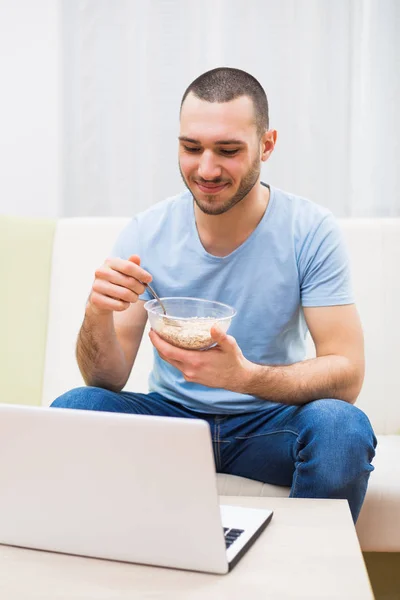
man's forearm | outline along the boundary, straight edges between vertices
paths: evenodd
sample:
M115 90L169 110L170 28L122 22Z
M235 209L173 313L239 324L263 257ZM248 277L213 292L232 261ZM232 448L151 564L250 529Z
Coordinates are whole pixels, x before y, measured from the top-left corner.
M117 338L114 326L112 313L100 316L93 313L88 305L83 323L79 333L76 350L77 361L82 375L86 384L99 387L103 387L115 391L120 391L125 384L127 376L127 368L125 356Z
M344 356L328 355L285 366L265 366L252 363L242 392L272 401L286 404L299 405L315 400L325 398L341 399L350 403L354 403L361 388L363 377L363 365L356 365Z

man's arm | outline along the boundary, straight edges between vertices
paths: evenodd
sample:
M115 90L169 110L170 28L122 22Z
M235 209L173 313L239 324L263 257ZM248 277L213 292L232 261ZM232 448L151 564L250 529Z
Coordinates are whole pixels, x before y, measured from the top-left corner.
M304 308L304 315L316 348L316 358L285 366L263 366L252 363L248 366L243 392L273 401L289 404L303 404L313 400L324 398L337 398L354 404L361 389L364 376L364 345L362 328L355 304L339 306Z
M147 319L147 314L145 310L143 301L137 301L122 313L116 312L99 315L94 312L92 306L88 302L83 323L77 340L76 354L79 367L84 380L87 385L105 388L118 392L122 390L128 379L138 351Z
M140 267L140 256L134 255L127 260L116 258L108 259L95 273L95 278L86 307L84 320L79 333L76 350L77 361L84 380L87 385L106 388L117 392L121 391L129 377L140 344L147 319L147 315L143 301L139 301L139 295L144 292L146 283L150 283L152 276Z
M304 404L312 400L327 398L341 399L350 403L354 403L361 388L364 375L364 361L363 334L357 311L354 305L305 308L304 311L310 332L316 347L317 358L285 366L258 365L245 358L235 339L217 328L211 328L211 334L218 346L205 352L201 352L177 348L163 340L154 332L150 331L150 338L161 358L182 372L185 380L210 387L226 389L235 392L257 396L266 400L295 405Z

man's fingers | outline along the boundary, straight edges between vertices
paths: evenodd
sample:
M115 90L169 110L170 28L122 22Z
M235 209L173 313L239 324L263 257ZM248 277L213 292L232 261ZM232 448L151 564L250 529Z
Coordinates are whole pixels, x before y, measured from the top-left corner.
M223 349L229 350L235 345L235 341L233 337L227 335L223 330L216 326L213 326L210 331L212 339Z
M178 361L175 361L164 356L158 351L160 358L169 364L177 369L182 372L182 369L183 363Z
M152 276L144 269L140 265L140 257L137 255L132 255L129 260L125 260L118 257L108 258L103 265L95 271L95 278L89 298L89 303L96 308L98 314L103 313L126 310L133 303L137 302L139 296L144 293L147 284L152 280Z
M133 303L137 302L139 294L126 287L115 285L107 281L100 279L96 279L92 287L93 291L97 293L112 299L121 300L126 303Z
M141 262L141 260L139 256L137 255L133 255L128 258L128 261L132 262L139 266L140 266Z
M119 312L126 310L130 305L130 303L103 295L96 292L97 291L92 291L90 295L89 300L90 304L95 308L95 312L105 313L114 311Z
M176 347L162 339L155 331L151 329L149 335L151 341L158 351L160 355L162 354L168 362L173 361L180 363L188 362L185 353L190 352Z
M132 277L146 284L151 282L152 278L151 274L137 264L138 263L131 260L126 260L116 257L114 258L110 258L105 261L105 266L106 266L127 276ZM134 255L130 258L134 258L140 260L140 258Z
M156 347L156 349L161 359L173 366L179 370L182 371L183 365L184 363L180 361L176 360L175 360L164 354L161 350Z
M101 280L121 287L126 288L131 291L138 295L143 294L146 288L144 284L134 278L119 272L107 266L103 266L96 270L95 276L97 280Z

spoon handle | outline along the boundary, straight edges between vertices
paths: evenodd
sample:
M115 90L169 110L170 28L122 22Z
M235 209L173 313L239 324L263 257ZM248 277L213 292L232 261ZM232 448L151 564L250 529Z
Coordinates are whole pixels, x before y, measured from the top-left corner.
M145 284L153 296L159 303L160 304L164 314L167 315L166 310L162 302L159 297L154 290L150 285L151 284Z

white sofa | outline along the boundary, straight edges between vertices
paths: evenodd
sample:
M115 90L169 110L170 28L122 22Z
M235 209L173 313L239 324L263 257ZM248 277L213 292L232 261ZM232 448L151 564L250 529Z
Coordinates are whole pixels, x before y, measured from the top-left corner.
M357 531L363 551L378 552L400 552L400 380L398 376L400 319L400 279L398 266L400 262L400 219L350 219L341 221L350 253L356 298L364 329L366 344L366 374L364 386L357 405L368 414L378 438L378 446L366 499L357 524ZM118 233L129 219L119 218L77 218L57 220L52 248L47 333L41 399L42 405L48 405L55 397L72 388L83 384L75 359L75 341L83 317L85 304L92 283L94 271L107 256ZM219 492L227 495L288 496L288 489L230 476L218 475ZM147 392L147 378L152 362L152 348L145 334L140 350L126 389ZM314 350L310 343L310 357Z

